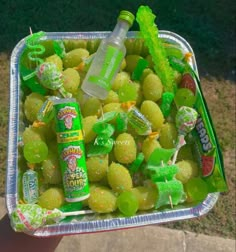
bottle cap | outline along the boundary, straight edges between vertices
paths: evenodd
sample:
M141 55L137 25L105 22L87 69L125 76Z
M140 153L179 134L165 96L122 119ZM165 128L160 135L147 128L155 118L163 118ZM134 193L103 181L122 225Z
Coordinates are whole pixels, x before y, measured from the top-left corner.
M122 10L119 15L118 19L121 19L127 21L130 25L131 27L133 23L133 22L135 18L135 17L131 12L124 10Z

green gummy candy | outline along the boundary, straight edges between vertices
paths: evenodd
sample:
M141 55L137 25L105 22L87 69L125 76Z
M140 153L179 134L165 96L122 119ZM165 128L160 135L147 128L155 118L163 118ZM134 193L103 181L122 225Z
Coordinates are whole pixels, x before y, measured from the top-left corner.
M143 153L139 153L137 157L129 167L129 171L132 173L134 173L138 171L141 166L141 164L142 164L144 160L144 156Z
M153 182L159 182L167 180L167 181L172 180L174 176L178 171L179 170L177 165L165 165L163 166L148 166L147 169L151 171L151 175L150 175Z
M162 206L166 205L170 205L170 198L171 200L173 205L178 205L179 203L184 201L185 197L186 197L184 192L183 185L180 181L176 180L171 180L173 181L161 182L157 182L156 184L158 191L158 199L155 205L155 207L156 209Z
M139 59L137 64L132 74L132 79L135 80L140 80L141 77L144 70L148 65L148 61L142 58L140 59Z
M176 149L172 149L156 148L152 153L149 158L148 161L148 166L161 166L163 162L164 164L166 163L170 160L174 153L175 153Z
M171 111L171 105L174 99L174 94L170 92L164 92L162 95L162 102L160 106L160 108L164 116L165 117L169 116L169 115Z
M98 122L94 124L93 129L94 132L98 134L96 135L101 135L105 138L108 138L113 135L114 131L115 131L114 126L113 126L110 124L102 122Z
M119 132L125 132L127 129L128 118L126 113L123 112L119 112L121 113L118 113L116 120L116 130Z

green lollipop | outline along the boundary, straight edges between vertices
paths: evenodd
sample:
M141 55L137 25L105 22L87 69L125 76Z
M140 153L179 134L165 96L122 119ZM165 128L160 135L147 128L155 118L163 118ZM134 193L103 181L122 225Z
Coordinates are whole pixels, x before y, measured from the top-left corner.
M184 139L187 134L193 130L196 124L197 120L198 114L196 110L192 108L184 106L180 107L176 115L176 126L178 130L179 136L178 135L178 140L176 148L176 151L173 158L172 163L173 164L176 162L177 156L180 149L180 148L186 144L185 139Z
M61 72L59 71L58 71L57 67L54 63L48 62L44 62L38 66L36 70L36 74L38 78L40 83L42 86L51 90L59 90L63 97L66 97L69 98L73 96L65 90L63 86L63 76Z
M15 209L11 214L10 218L11 220L11 224L14 230L18 232L26 232L33 231L45 225L55 223L60 221L64 218L68 216L74 216L95 213L91 210L86 210L67 212L63 212L57 209L51 210L50 211L42 208L38 205L34 204L18 204Z

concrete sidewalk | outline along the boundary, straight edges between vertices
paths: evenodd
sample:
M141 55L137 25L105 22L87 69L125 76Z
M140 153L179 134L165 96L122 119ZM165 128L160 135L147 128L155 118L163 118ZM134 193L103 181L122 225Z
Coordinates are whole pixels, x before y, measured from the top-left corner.
M55 252L78 252L76 251L85 252L124 252L122 251L149 252L155 251L162 252L206 252L235 252L235 240L227 239L181 231L160 227L156 225L142 227L122 230L89 234L82 234L63 237L56 249ZM0 197L0 220L6 212L4 199Z

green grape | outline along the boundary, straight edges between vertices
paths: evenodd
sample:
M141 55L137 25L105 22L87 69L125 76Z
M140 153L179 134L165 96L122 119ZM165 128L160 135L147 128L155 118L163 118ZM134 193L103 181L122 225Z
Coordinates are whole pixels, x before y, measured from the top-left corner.
M197 178L192 178L188 180L188 181L184 186L185 191L187 195L187 201L190 202L200 201L204 200L207 196L208 192L208 186L206 182L202 179L199 177L195 177Z
M79 48L72 50L67 53L63 59L63 64L65 69L67 68L71 68L76 67L81 63L83 59L88 57L89 56L89 52L86 49L82 48Z
M88 40L87 45L87 49L90 53L91 54L95 53L97 50L101 41L100 39L95 39L91 40Z
M141 55L143 47L143 39L137 38L136 38L133 43L134 44L133 47L133 54L140 55Z
M117 204L118 208L122 214L123 213L126 216L133 216L137 212L139 205L139 204L138 200L136 196L133 192L129 191L125 191L120 194L117 199Z
M127 55L131 55L133 52L134 43L135 39L131 38L127 38L125 41L126 53Z
M163 87L160 78L155 74L149 73L145 79L144 78L143 85L143 94L146 100L150 100L155 102L159 100L161 98L163 90Z
M89 208L96 212L101 213L109 213L114 212L117 208L117 199L114 193L109 188L102 186L97 186L91 191L90 192L90 196L88 199L88 204Z
M193 107L194 103L195 105L196 98L192 91L190 89L184 88L179 88L176 93L174 99L175 102L178 107L184 106Z
M147 55L145 59L147 60L149 64L148 65L149 68L153 69L154 68L154 64L152 58L153 57L149 54L150 55Z
M87 143L91 142L92 141L96 138L96 134L93 130L93 126L96 122L97 120L97 116L89 116L84 118L83 117L82 121L84 136L84 142Z
M60 208L63 205L64 201L64 195L63 190L55 187L56 188L50 188L43 192L41 196L39 197L38 201L38 205L49 210L52 210L56 208Z
M199 173L199 169L198 165L194 161L188 160L183 160L178 162L175 164L179 167L179 171L176 175L176 179L180 180L183 184L187 183L187 182L190 178L197 177Z
M87 99L82 107L82 113L84 117L95 115L99 116L101 112L101 103L99 99L95 97L92 97Z
M115 157L117 161L123 164L129 164L133 162L135 160L137 151L136 148L136 144L132 135L125 133L119 134L115 141L114 152Z
M39 163L46 159L48 154L48 148L45 142L41 141L42 140L39 140L35 141L29 142L24 145L24 149L23 150L25 159L30 163L35 164L35 163Z
M62 180L60 168L59 159L57 152L56 150L52 151L50 150L47 157L42 163L42 171L44 179L44 182L50 184L57 184L61 183Z
M144 70L141 76L140 81L142 84L144 80L149 74L154 74L153 70L149 68L148 68L144 69Z
M162 128L161 128L159 141L162 147L168 149L174 148L176 146L177 136L178 138L178 133L176 127L174 123L165 123Z
M115 103L119 103L119 97L117 93L115 91L111 90L108 92L108 95L106 99L104 100L103 101L104 104Z
M25 144L26 144L33 141L39 141L37 140L44 141L45 141L45 139L44 135L40 129L41 128L37 128L30 126L27 128L26 127L22 135L24 145Z
M45 62L49 62L54 63L57 67L57 69L61 72L63 69L63 63L61 59L58 55L54 54L55 55L52 55L46 58L45 61Z
M164 117L162 113L162 112L159 107L156 103L152 101L147 100L143 102L141 106L141 113L151 122L152 126L152 130L155 131L159 131L161 128L164 122Z
M116 192L121 193L121 192L130 190L132 187L132 179L129 172L123 165L117 163L113 163L109 166L107 174L108 182L113 191Z
M120 71L123 71L126 67L126 60L125 57L122 61L120 68Z
M119 98L120 102L135 101L137 98L138 97L136 87L131 83L127 83L123 85L119 88L118 93Z
M97 187L101 186L100 183L94 183L90 182L89 184L89 188L90 194L91 196L91 192ZM86 199L82 201L82 203L83 207L87 207L88 205L88 199L90 198L86 198Z
M37 115L45 100L44 96L41 95L37 93L31 93L31 94L27 96L24 105L24 112L27 119L28 120L31 122L35 122L33 121L37 120Z
M126 66L125 71L126 71L132 74L140 58L141 60L142 58L142 57L138 55L129 55L127 56L126 57Z
M142 147L142 152L146 161L147 162L152 152L157 148L161 148L161 146L159 142L154 138L147 137L143 142Z
M103 106L103 113L112 112L124 112L121 106L121 103L110 103ZM116 119L117 117L113 118L109 123L114 124L116 123Z
M130 74L126 72L122 71L118 73L115 78L112 84L112 90L114 91L118 91L124 84L129 83L130 79Z
M176 84L179 84L181 82L182 78L182 74L175 70L174 71L174 79Z
M88 174L88 178L90 182L97 182L101 180L106 176L108 168L108 155L104 155L102 156L94 156L87 158L86 163L87 170Z
M64 71L63 72L63 76L64 80L63 85L66 91L74 95L76 95L78 91L78 88L80 84L80 76L78 72L74 69L72 68L68 68Z
M143 94L140 83L136 82L132 82L133 86L134 85L136 92L137 95L135 100L136 102L136 106L138 106L142 103L143 99Z
M158 198L158 192L156 188L154 187L149 187L140 186L136 187L131 189L131 190L137 198L138 200L139 205L138 209L141 210L148 210L154 208L155 205Z
M183 146L182 146L178 153L177 158L177 163L178 161L187 160L185 159L190 160L194 160L194 157L192 151L192 145L188 144L187 144Z

